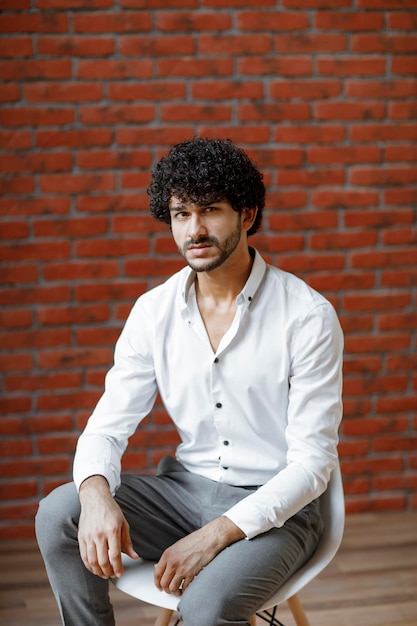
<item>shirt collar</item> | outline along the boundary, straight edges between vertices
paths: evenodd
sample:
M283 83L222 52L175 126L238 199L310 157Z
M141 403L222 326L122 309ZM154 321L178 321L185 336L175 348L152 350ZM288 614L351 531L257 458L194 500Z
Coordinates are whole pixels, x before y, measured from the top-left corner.
M264 260L257 250L253 248L250 248L251 254L254 255L254 259L250 275L242 290L236 299L237 306L238 305L246 304L248 307L254 299L262 284L266 273L267 266ZM191 288L195 280L196 274L192 269L188 268L185 275L182 291L182 305L186 307Z

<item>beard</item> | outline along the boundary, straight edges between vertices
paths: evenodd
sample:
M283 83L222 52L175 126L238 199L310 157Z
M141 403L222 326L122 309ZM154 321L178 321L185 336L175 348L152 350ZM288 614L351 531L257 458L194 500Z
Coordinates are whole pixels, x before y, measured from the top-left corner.
M191 269L197 272L208 272L218 268L226 261L235 250L240 242L241 234L241 229L240 216L238 213L238 221L235 230L227 237L221 241L213 236L201 237L196 240L191 239L186 242L183 247L178 247L179 252ZM192 246L200 244L208 244L217 249L219 253L213 258L208 259L190 260L186 254L187 250Z

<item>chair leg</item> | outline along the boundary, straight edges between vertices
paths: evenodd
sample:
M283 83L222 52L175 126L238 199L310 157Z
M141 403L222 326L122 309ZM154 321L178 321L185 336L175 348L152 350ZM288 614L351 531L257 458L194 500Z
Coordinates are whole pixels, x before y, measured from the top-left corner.
M297 626L310 626L310 624L300 601L296 594L287 600L288 604Z
M249 621L249 626L257 626L256 615L256 614L252 616Z
M164 608L160 608L158 616L155 622L154 626L169 626L169 623L173 614L173 610Z

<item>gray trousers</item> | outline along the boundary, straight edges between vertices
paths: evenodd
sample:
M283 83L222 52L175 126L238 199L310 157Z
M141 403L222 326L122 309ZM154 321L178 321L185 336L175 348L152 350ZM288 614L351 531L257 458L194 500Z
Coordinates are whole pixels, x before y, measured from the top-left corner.
M247 626L250 617L313 553L322 533L322 525L318 501L314 501L285 523L282 528L273 529L250 540L243 539L226 548L198 574L180 599L178 608L184 626ZM257 487L236 487L213 481L187 471L174 459L167 457L160 464L157 476L125 475L115 497L129 523L132 541L136 551L143 559L158 560L165 548L220 515ZM109 582L89 572L80 558L77 535L80 506L78 495L73 482L57 488L41 502L36 518L36 534L51 586L58 604L64 626L115 626L113 611L109 598Z

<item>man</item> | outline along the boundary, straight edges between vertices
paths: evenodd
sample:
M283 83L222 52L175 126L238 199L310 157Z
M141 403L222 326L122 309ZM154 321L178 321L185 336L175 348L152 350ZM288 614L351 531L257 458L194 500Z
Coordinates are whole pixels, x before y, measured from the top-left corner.
M157 561L154 574L157 587L179 597L178 610L185 626L247 625L250 616L312 555L323 531L318 499L325 489L337 458L337 431L341 416L341 382L342 334L332 305L298 278L268 265L247 241L260 225L265 196L262 176L248 156L231 142L198 138L176 145L156 166L149 189L151 213L168 225L187 267L138 299L116 345L114 366L107 375L105 391L79 440L74 465L74 483L59 488L41 502L36 524L38 540L65 626L110 626L115 623L108 597L108 579L122 575L121 552ZM151 410L158 391L182 439L175 458L162 459L157 476L120 476L120 462L128 441L140 422Z

